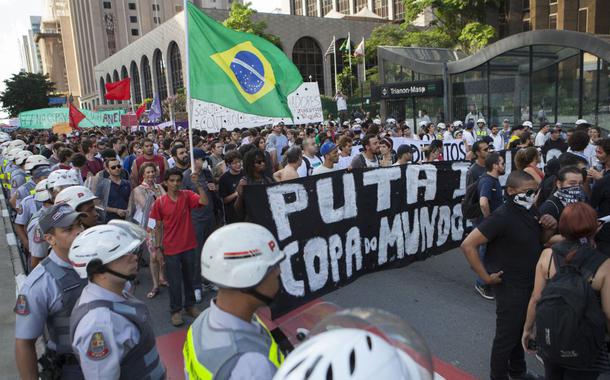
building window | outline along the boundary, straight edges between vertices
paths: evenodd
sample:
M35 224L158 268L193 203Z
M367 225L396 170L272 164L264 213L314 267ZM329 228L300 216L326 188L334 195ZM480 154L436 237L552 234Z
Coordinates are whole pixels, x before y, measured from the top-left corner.
M131 35L134 36L139 36L139 30L137 29L131 29Z
M344 14L349 14L350 10L349 5L350 0L338 0L337 3L337 11Z
M557 15L555 14L553 14L549 16L549 29L557 29Z
M142 101L141 91L140 86L140 78L138 68L135 62L136 61L132 61L130 66L132 86L133 86L134 100L136 104L140 104Z
M129 16L130 22L133 23L137 23L137 16Z
M128 9L131 10L136 10L136 4L134 3L128 3Z
M303 0L293 0L293 4L294 14L302 16L303 14Z
M105 97L106 92L105 87L105 82L103 77L100 77L100 83L101 99L101 103L103 104L107 104L107 101Z
M368 0L356 0L355 5L355 11L358 12L363 8L368 6Z
M167 97L167 85L165 68L162 57L162 54L160 50L157 50L154 55L154 62L155 74L157 85L158 94L161 100L165 100Z
M530 19L525 19L522 24L523 26L523 30L524 32L529 31L531 30Z
M145 98L152 98L153 96L152 82L152 78L150 66L148 58L145 55L142 60L142 70L144 81L144 94Z
M394 20L403 20L404 18L404 1L402 0L394 0Z
M578 12L578 31L586 33L588 30L587 26L588 20L588 8L580 8Z
M315 0L306 0L307 2L307 16L317 16L317 1Z
M557 0L549 0L549 3L550 5L557 4Z
M160 9L160 5L158 4L152 4L152 10L155 11L159 11Z
M522 9L525 10L529 10L530 8L530 0L522 0Z
M179 91L178 90L184 87L183 81L182 66L180 51L177 43L173 42L172 43L169 50L169 62L171 75L172 93L175 94Z
M153 19L154 24L160 25L161 23L161 18L157 16L154 16Z
M324 16L329 12L332 10L333 0L322 0L322 16Z
M103 4L103 8L106 9L111 9L111 2L109 1L104 1Z
M388 18L388 4L387 0L375 0L373 4L374 6L374 13L383 18Z
M311 76L311 81L317 81L321 93L323 93L324 89L323 61L322 52L316 41L309 37L303 37L297 41L293 49L292 55L292 59L305 81L309 81L309 77Z

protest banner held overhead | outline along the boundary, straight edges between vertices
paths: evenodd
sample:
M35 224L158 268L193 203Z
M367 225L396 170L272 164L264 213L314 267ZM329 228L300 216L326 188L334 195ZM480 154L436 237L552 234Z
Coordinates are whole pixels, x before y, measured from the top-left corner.
M45 108L36 110L23 112L19 114L20 128L33 129L51 129L55 124L62 123L69 123L69 108ZM121 127L121 115L125 114L125 110L100 111L96 112L83 109L79 111L84 114L86 118L79 122L79 127L84 128L97 126L110 127Z

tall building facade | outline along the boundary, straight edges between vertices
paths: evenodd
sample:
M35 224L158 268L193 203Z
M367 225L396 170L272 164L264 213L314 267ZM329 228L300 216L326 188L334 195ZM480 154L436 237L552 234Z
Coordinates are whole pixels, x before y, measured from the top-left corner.
M46 20L42 22L41 31L34 36L41 59L42 73L48 75L50 80L55 84L55 89L56 93L65 95L69 93L67 70L60 24L58 20Z
M568 30L596 34L610 34L610 1L606 0L504 0L498 17L499 31L499 36L503 37L525 31L547 29Z
M289 11L291 15L295 15L317 17L323 17L327 15L332 11L349 16L355 16L365 8L383 19L394 20L402 20L404 17L404 9L403 0L289 0Z
M41 56L35 41L35 35L40 32L41 24L41 16L30 16L30 28L28 31L27 35L23 35L20 39L20 53L22 62L21 63L22 69L28 72L37 73L42 73Z
M96 79L101 75L93 70L96 65L139 39L173 17L183 9L183 0L47 0L51 3L64 3L69 11L69 20L73 38L74 60L76 64L81 106L88 109L100 106L98 95L100 90L100 82ZM204 8L229 9L232 3L239 0L196 0L192 2ZM115 81L130 76L127 70L113 72L109 77L105 79L105 83ZM161 65L160 71L165 72L165 65Z

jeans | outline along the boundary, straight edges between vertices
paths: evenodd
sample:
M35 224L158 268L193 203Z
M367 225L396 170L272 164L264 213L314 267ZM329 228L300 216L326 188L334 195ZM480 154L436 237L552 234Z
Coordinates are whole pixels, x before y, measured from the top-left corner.
M490 376L492 380L508 380L508 375L515 376L526 373L526 364L521 339L529 301L532 291L533 286L528 286L521 284L512 284L507 281L494 286L494 290L496 303L496 330L491 353Z
M193 284L195 261L195 250L190 250L174 255L165 255L165 262L166 276L169 284L170 306L170 312L173 314L180 311L185 308L193 306L195 302ZM183 304L182 291L184 287L184 302Z
M480 260L484 267L487 269L486 265L485 264L485 256L487 248L487 245L482 245L478 247L478 252ZM483 216L472 221L473 227L474 228L475 228L482 223L483 219ZM476 283L481 286L485 286L486 285L484 281L479 277L477 275Z
M196 289L202 289L201 261L201 254L204 244L207 239L215 229L216 224L214 216L212 217L204 220L193 220L193 224L196 237L197 241L197 247L195 251L195 265L193 281L193 287Z

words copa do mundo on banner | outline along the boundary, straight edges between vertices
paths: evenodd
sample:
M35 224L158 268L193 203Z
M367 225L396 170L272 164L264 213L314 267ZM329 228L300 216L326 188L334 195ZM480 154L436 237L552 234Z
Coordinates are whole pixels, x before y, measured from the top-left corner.
M287 258L281 264L281 277L282 289L272 308L274 317L280 316L308 302L354 281L360 276L377 271L405 266L458 247L465 235L465 228L468 222L463 217L460 203L465 193L467 173L470 163L463 161L443 161L432 163L403 165L384 168L337 171L270 185L253 185L246 188L244 197L250 221L265 226L274 234ZM512 167L512 152L503 150L501 154L507 162L506 173L499 178L503 186Z

